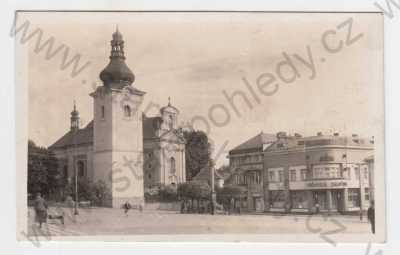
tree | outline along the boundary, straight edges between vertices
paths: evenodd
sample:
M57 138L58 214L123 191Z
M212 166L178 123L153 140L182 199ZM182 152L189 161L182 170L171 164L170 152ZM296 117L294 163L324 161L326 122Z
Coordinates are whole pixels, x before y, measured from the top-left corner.
M199 213L200 207L200 201L209 200L210 198L211 192L211 188L206 182L194 181L190 181L192 182L188 182L180 184L179 183L178 190L178 197L185 202L189 200L191 201L191 211L194 211L194 201L196 201L197 206L197 210Z
M236 201L237 201L246 196L246 189L243 187L235 185L228 185L230 186L225 186L216 190L217 196L217 202L224 205L225 208L230 208L230 204L232 199L233 199L236 206Z
M28 140L28 175L27 189L29 194L34 194L38 192L42 193L43 195L48 196L51 194L55 194L59 192L57 192L64 184L60 178L58 171L58 165L57 160L52 152L45 148L37 146L32 140Z
M211 145L208 139L207 134L202 131L189 130L191 131L184 131L184 136L186 141L186 145L185 149L186 153L185 155L186 161L186 179L189 181L200 172L201 169L207 166L212 166L211 151Z
M92 195L91 193L92 201L93 203L98 206L105 206L107 201L111 199L111 194L109 189L106 184L103 180L98 180L98 181L94 183L91 189Z

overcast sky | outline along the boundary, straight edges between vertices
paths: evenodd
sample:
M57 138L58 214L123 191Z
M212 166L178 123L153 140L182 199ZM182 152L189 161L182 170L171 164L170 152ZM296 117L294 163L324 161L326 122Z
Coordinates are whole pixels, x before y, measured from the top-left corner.
M181 111L180 121L190 121L196 116L203 116L210 126L210 135L217 151L227 141L225 152L261 132L274 133L279 131L296 132L305 135L314 135L319 131L326 133L338 132L348 134L356 133L365 136L382 137L383 114L382 49L382 16L377 14L236 13L35 13L20 17L20 22L27 18L32 22L30 30L37 27L42 28L44 40L53 35L56 47L63 44L70 48L70 54L81 54L81 65L90 60L89 67L73 79L70 75L71 68L60 70L61 53L49 60L45 59L45 52L34 53L34 43L30 46L28 71L29 101L29 137L40 145L49 146L69 130L70 114L75 99L81 118L81 126L85 125L93 118L93 102L89 95L93 90L93 81L100 85L99 73L109 62L111 36L117 23L125 41L126 62L136 76L133 86L146 92L144 108L151 102L165 105L171 96L171 103ZM243 91L251 104L251 109L239 95L234 98L239 115L234 110L225 97L223 91L229 96L235 91ZM279 84L278 91L269 97L260 92L256 81L264 85L271 76L275 78L274 84L264 88L264 92L270 92ZM320 39L325 37L328 48L336 48L342 39L342 48L331 54ZM225 153L217 160L218 166L227 162ZM285 83L282 79L294 78L293 66L297 75L292 83ZM285 52L293 65L279 64L285 59ZM203 123L195 120L195 128L204 129ZM350 18L354 21L349 35L349 22L342 24ZM146 115L154 115L158 113L153 110ZM216 122L223 125L215 125L210 117ZM346 44L347 35L351 41ZM243 79L249 81L247 86Z

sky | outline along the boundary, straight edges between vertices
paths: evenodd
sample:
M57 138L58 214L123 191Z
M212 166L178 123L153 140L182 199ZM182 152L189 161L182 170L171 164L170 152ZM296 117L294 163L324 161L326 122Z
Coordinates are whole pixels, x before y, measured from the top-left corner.
M214 148L214 158L220 150L222 153L216 158L217 166L227 163L226 152L261 132L274 134L280 131L305 135L314 135L320 131L327 135L336 132L347 135L356 134L366 137L383 138L383 59L382 16L378 14L353 13L180 13L100 13L32 13L20 15L18 22L29 20L31 31L39 27L43 33L42 41L53 36L55 49L60 45L68 46L70 55L81 54L80 66L89 61L89 65L75 77L71 77L71 68L61 69L62 53L47 59L45 51L35 52L36 37L32 37L27 43L28 64L26 69L28 92L28 137L43 146L49 146L69 130L70 116L74 99L80 114L82 128L93 118L93 99L88 95L95 90L93 84L100 86L99 74L109 61L111 36L117 25L124 38L126 62L135 75L134 87L146 92L143 110L152 103L165 106L171 96L171 103L180 110L179 123L193 122L194 128L207 131ZM153 108L145 113L151 117L159 113ZM17 41L16 51L22 50L23 45Z

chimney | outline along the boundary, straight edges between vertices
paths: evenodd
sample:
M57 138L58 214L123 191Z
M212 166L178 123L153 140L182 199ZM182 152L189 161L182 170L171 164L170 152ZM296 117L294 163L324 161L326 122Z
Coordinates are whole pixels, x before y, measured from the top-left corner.
M286 132L280 131L282 132L278 132L277 134L277 138L279 139L282 138L286 138L287 136Z

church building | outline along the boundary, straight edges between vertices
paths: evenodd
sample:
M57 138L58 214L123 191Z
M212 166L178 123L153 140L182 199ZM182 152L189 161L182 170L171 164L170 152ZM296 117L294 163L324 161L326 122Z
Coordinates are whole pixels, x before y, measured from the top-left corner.
M178 126L179 110L171 104L169 98L167 106L161 108L159 116L149 117L140 112L140 106L146 93L133 86L135 79L134 75L125 62L124 45L122 34L117 30L112 34L110 62L100 74L103 84L90 94L93 99L93 120L84 127L80 128L79 115L75 103L70 118L71 123L69 131L49 147L59 161L59 169L63 178L70 182L74 180L75 174L80 178L86 178L94 182L101 180L106 183L111 195L110 201L105 204L117 208L127 201L134 205L144 203L144 188L161 184L177 184L185 181L185 141L182 131Z

